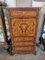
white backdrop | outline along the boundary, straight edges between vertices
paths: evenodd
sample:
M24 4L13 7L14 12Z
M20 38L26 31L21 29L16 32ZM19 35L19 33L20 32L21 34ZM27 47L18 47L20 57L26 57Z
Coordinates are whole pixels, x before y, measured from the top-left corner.
M0 0L2 2L4 2L4 0Z
M31 7L32 5L32 0L16 0L16 7Z
M5 0L6 4L7 2L8 7L16 7L16 0Z

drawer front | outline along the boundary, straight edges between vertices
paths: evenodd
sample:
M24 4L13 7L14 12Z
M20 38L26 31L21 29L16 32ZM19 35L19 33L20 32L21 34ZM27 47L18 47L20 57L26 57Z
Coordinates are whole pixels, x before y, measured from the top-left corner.
M21 52L21 51L24 52L30 52L34 50L34 48L32 47L15 47L14 51L15 49L15 53L16 51Z
M26 47L30 46L34 46L34 42L15 42L14 45L16 47L18 46L21 47L19 46L24 47L28 46Z
M35 42L34 37L14 37L14 40L12 41L17 42L34 42L34 40Z
M28 11L21 11L17 10L19 11L14 10L10 10L8 11L12 13L10 14L12 18L13 17L23 17L21 16L25 17L23 16L28 17L36 17L37 15L37 11L32 10Z
M11 20L11 27L13 36L35 36L37 24L37 20L35 18L27 19L15 19L15 18Z

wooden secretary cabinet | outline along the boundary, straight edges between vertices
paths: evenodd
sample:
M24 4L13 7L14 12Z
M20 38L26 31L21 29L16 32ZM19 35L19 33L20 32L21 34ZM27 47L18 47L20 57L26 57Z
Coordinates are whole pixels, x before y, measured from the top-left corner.
M8 17L10 29L11 36L12 48L12 52L15 53L31 53L29 52L34 53L35 53L36 49L35 50L36 42L36 36L38 24L38 18L39 8L8 8Z

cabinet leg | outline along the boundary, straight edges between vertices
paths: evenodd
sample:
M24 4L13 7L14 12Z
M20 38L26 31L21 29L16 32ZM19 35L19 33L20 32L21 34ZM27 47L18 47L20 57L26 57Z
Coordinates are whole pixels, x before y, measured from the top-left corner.
M7 51L10 55L14 55L12 51L12 47L13 46L9 45Z
M34 55L37 55L35 51Z
M44 52L45 50L45 45L44 47Z
M37 55L36 51L35 50L34 55Z

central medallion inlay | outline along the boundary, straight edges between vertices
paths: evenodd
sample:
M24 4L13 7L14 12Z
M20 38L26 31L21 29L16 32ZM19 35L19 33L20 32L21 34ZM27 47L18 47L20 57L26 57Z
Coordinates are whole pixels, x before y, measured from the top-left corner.
M27 25L29 24L23 23L21 25L20 23L20 28L22 32L26 32L29 26Z

